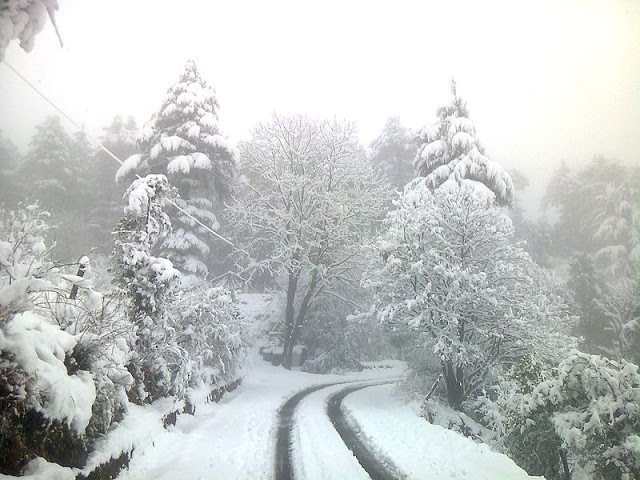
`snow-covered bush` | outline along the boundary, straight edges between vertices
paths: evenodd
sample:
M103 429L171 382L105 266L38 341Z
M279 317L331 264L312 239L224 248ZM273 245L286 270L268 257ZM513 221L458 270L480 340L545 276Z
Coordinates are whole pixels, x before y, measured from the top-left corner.
M66 273L51 262L43 235L47 228L44 213L33 205L17 211L2 212L0 226L0 361L0 472L15 474L34 454L65 465L81 466L93 440L105 433L126 408L125 386L132 381L124 366L127 356L127 348L123 338L130 330L119 311L118 306L102 295L92 290L90 280Z
M637 365L623 360L618 362L602 357L576 351L559 365L552 377L538 385L525 400L524 415L531 418L523 427L527 430L539 428L535 423L535 419L548 418L563 447L574 454L576 459L591 463L601 479L640 479L640 376Z
M198 282L182 292L180 300L175 305L179 326L176 339L178 345L188 355L189 361L184 374L190 387L195 388L205 385L219 385L236 380L245 352L246 343L245 326L239 314L236 301L229 291L221 287L213 287L205 282Z
M38 205L30 205L15 211L8 211L0 210L0 327L14 315L32 308L39 293L46 291L53 291L60 280L61 273L48 258L49 249L45 245L44 235L48 228L45 220L49 214L39 209Z

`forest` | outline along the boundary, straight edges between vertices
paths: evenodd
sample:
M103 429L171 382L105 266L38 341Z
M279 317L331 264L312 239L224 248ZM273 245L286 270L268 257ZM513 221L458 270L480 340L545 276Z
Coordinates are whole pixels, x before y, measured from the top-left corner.
M393 358L406 361L409 373L401 388L406 396L420 399L423 416L434 423L445 406L460 414L445 425L508 455L529 474L554 479L640 479L640 293L638 287L640 252L640 168L599 152L579 169L560 164L546 188L540 217L532 219L524 213L520 197L529 181L519 170L506 170L487 155L463 95L452 80L449 96L435 112L425 112L426 127L415 132L392 116L372 144L362 146L356 123L341 119L276 113L253 128L249 140L232 144L225 135L215 91L190 59L142 127L133 117L119 116L104 128L98 142L52 115L36 126L26 151L19 150L5 135L0 143L0 474L19 475L34 456L68 467L83 467L99 441L125 417L130 407L172 398L175 411L186 414L241 384L246 356L259 347L284 368L321 374L361 369L361 361ZM267 293L279 299L279 318L271 332L257 332L238 311L238 294ZM297 358L302 346L307 360Z

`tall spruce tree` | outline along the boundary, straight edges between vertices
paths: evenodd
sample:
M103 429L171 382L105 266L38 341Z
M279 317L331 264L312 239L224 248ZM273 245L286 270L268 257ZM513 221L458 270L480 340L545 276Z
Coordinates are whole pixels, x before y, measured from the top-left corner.
M159 109L143 129L138 146L139 153L128 158L117 174L118 178L126 177L132 171L142 174L153 173L166 174L172 184L176 186L180 197L176 201L180 208L207 226L215 230L220 227L215 212L222 208L224 200L230 195L235 166L235 157L226 139L221 135L218 120L218 104L215 92L200 75L194 62L190 60L186 64L184 70L179 79L169 90ZM174 230L162 243L163 252L184 273L204 276L208 273L207 258L210 252L210 237L205 228L180 211L171 212Z
M419 135L419 147L414 163L419 175L425 178L427 186L433 190L452 178L460 183L464 178L483 184L494 193L498 204L511 206L513 195L513 183L508 173L499 165L488 158L478 140L473 122L469 118L469 113L465 101L457 95L456 83L452 80L451 87L452 98L450 103L436 110L438 119L435 124L422 130Z

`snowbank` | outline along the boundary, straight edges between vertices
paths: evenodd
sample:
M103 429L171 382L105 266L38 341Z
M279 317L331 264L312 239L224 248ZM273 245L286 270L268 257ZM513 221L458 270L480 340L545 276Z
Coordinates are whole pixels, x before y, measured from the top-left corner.
M470 439L450 430L429 423L417 415L417 409L392 396L393 385L383 385L360 390L346 397L342 405L349 417L357 423L365 440L383 456L390 459L409 479L432 480L512 480L541 479L544 477L531 477L506 456L493 451L486 444L478 444Z

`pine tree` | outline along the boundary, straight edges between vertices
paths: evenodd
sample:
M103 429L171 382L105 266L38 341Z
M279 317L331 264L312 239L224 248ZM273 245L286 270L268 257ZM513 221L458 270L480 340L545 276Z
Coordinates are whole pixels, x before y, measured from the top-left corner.
M112 239L111 232L121 216L122 210L121 204L123 195L126 188L115 181L115 176L119 166L114 159L102 150L98 150L92 159L90 183L92 194L90 198L90 210L88 226L92 245L101 253L108 254L111 247ZM135 119L131 117L124 118L116 116L108 127L104 128L101 143L119 158L126 158L135 153L136 141L138 130Z
M411 180L416 176L413 164L417 149L414 133L400 123L399 117L393 116L388 118L386 123L381 133L370 145L371 151L370 158L375 168L380 171L396 190L400 190Z
M437 112L438 119L435 124L422 130L419 135L420 143L414 164L419 174L425 178L428 188L435 189L452 177L459 182L465 178L483 184L495 194L497 202L502 205L510 205L513 197L513 185L510 177L503 168L488 158L478 140L473 122L469 118L469 112L465 102L457 94L455 82L452 80L451 89L453 98L449 104L439 108Z
M10 139L6 138L0 130L0 206L4 204L15 204L19 197L17 193L15 171L17 167L20 155L17 148Z
M42 123L35 127L35 132L30 141L30 147L19 169L19 176L21 180L21 185L26 197L40 201L46 209L54 213L64 210L68 205L68 196L77 174L71 162L71 150L72 140L62 125L59 118L55 116L50 116Z
M212 229L219 228L218 220L214 212L222 208L224 200L230 195L235 163L233 151L226 140L220 133L218 122L218 103L214 91L201 77L193 61L188 61L178 82L171 87L157 112L143 129L138 146L139 154L130 156L118 172L118 177L123 178L130 172L166 174L178 190L180 198L175 201L182 209ZM174 232L164 240L163 247L167 256L185 273L204 276L209 272L205 261L210 252L209 238L206 230L182 212L172 212Z

